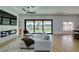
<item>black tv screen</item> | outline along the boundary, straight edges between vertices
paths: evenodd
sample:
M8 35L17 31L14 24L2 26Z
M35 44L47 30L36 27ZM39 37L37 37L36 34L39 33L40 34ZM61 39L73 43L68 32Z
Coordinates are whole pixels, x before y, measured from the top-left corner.
M15 19L11 19L11 25L17 25L17 20Z
M8 18L3 18L2 23L4 25L10 25L10 19Z

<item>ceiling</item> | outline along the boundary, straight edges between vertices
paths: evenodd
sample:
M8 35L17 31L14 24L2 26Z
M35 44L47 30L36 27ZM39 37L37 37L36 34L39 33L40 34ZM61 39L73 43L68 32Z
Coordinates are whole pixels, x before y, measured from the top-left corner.
M32 8L30 8L30 11L36 12L36 14L79 14L79 6L35 6ZM22 10L23 8L27 10L27 6L10 6L10 8L11 8L17 12L17 13L22 14L26 14L28 13Z

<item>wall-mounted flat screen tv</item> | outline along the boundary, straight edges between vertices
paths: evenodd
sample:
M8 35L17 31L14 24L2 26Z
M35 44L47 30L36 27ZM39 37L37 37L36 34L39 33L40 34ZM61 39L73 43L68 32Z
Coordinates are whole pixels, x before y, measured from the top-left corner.
M2 23L4 25L10 25L10 19L8 18L3 18Z
M11 19L11 25L17 25L17 20L15 19Z

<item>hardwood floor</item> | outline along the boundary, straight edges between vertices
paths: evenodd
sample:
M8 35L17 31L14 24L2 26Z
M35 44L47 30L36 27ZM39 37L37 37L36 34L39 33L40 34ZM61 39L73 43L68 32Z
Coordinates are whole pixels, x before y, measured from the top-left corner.
M79 39L73 39L72 35L53 35L52 46L52 52L79 52ZM8 42L4 44L5 43L1 44L0 45L0 52L34 52L34 50L24 49L20 49L20 45L19 41L21 40L15 40L19 38L17 38L15 39L10 41L11 43Z
M15 38L8 40L2 43L0 43L0 48L2 48L11 43L15 41L16 40L16 36Z
M79 39L73 39L72 35L54 35L53 38L54 36L53 41L52 46L53 44L52 48L52 51L55 52L78 52L79 50Z
M5 42L1 44L0 45L0 52L34 52L34 50L32 49L20 49L20 41L18 37L16 37L12 39Z

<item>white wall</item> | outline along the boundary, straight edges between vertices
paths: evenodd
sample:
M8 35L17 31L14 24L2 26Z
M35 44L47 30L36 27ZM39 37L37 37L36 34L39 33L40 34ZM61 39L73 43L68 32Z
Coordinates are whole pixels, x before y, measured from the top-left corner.
M18 28L17 24L16 26L4 25L0 25L0 31L4 31L16 29ZM18 15L14 10L7 6L0 6L0 10L1 8L3 10L16 16L18 16ZM5 42L7 40L13 39L11 38L18 36L15 34L1 38L0 39L0 43ZM18 18L17 17L17 19L18 19Z
M21 24L20 22L20 27L18 28L24 29L24 19L53 19L53 33L56 34L71 34L68 32L63 32L63 24L61 24L65 21L70 21L74 22L74 27L75 29L78 24L79 18L77 15L20 15L19 17Z

